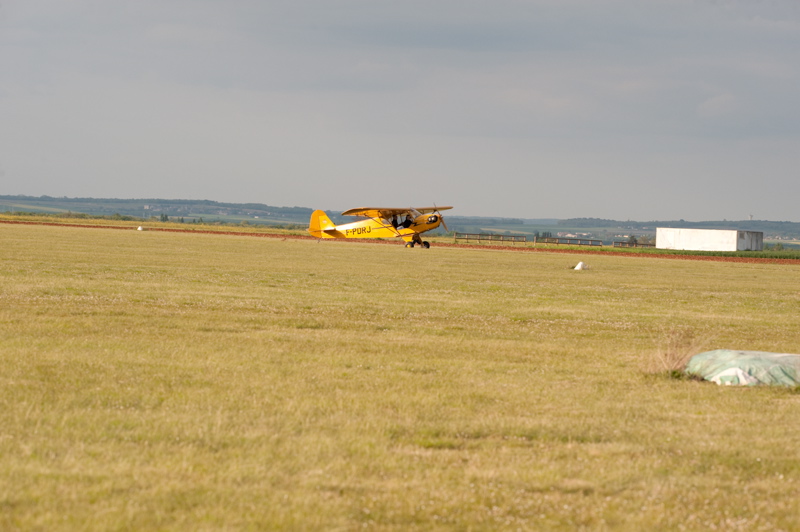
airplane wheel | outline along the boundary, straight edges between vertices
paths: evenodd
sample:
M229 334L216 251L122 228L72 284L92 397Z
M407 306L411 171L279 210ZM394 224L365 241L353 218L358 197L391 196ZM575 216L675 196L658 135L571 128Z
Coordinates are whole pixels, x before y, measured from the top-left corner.
M426 249L430 248L430 243L427 241L423 241L422 246Z
M407 242L405 245L405 247L409 248L413 248L414 246L414 242Z

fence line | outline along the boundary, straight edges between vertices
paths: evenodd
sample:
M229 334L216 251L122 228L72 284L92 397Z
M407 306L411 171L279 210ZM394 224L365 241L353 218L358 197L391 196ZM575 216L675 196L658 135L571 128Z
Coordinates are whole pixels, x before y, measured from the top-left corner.
M625 241L613 241L613 247L628 248L654 248L656 244L647 244L633 243Z
M542 238L534 239L534 243L567 245L598 246L602 246L602 240L578 238L554 237Z
M462 240L470 241L471 240L479 241L502 242L518 243L517 242L525 243L527 240L526 236L518 235L481 234L465 233L460 233L456 232L454 235L455 241Z

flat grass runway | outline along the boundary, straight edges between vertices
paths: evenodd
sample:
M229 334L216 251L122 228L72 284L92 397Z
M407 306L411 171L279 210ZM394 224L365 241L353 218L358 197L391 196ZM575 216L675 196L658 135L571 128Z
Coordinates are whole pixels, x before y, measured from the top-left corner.
M225 236L0 224L0 530L201 530L205 529L464 530L618 529L623 530L800 530L800 392L784 388L730 388L668 377L658 360L666 351L726 348L800 353L800 266L523 253L438 247L426 250L389 246ZM587 271L570 270L580 259L590 264Z

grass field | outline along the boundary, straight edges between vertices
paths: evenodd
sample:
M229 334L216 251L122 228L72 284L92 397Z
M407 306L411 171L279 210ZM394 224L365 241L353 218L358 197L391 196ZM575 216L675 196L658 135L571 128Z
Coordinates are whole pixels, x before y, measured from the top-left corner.
M723 348L800 353L800 266L729 263L436 248L425 250L391 246L182 233L0 225L0 530L209 530L213 529L384 530L572 530L800 530L800 392L784 388L730 388L667 376L663 356ZM570 270L580 259L590 264L587 271Z

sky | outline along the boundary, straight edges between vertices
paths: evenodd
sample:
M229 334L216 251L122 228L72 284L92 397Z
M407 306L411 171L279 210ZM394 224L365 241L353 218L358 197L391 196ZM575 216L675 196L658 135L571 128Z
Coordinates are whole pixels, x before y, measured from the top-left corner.
M0 194L74 197L195 199L341 210L358 207L454 206L453 215L534 218L590 217L623 220L775 220L800 222L800 3L796 0L13 0L0 0Z

